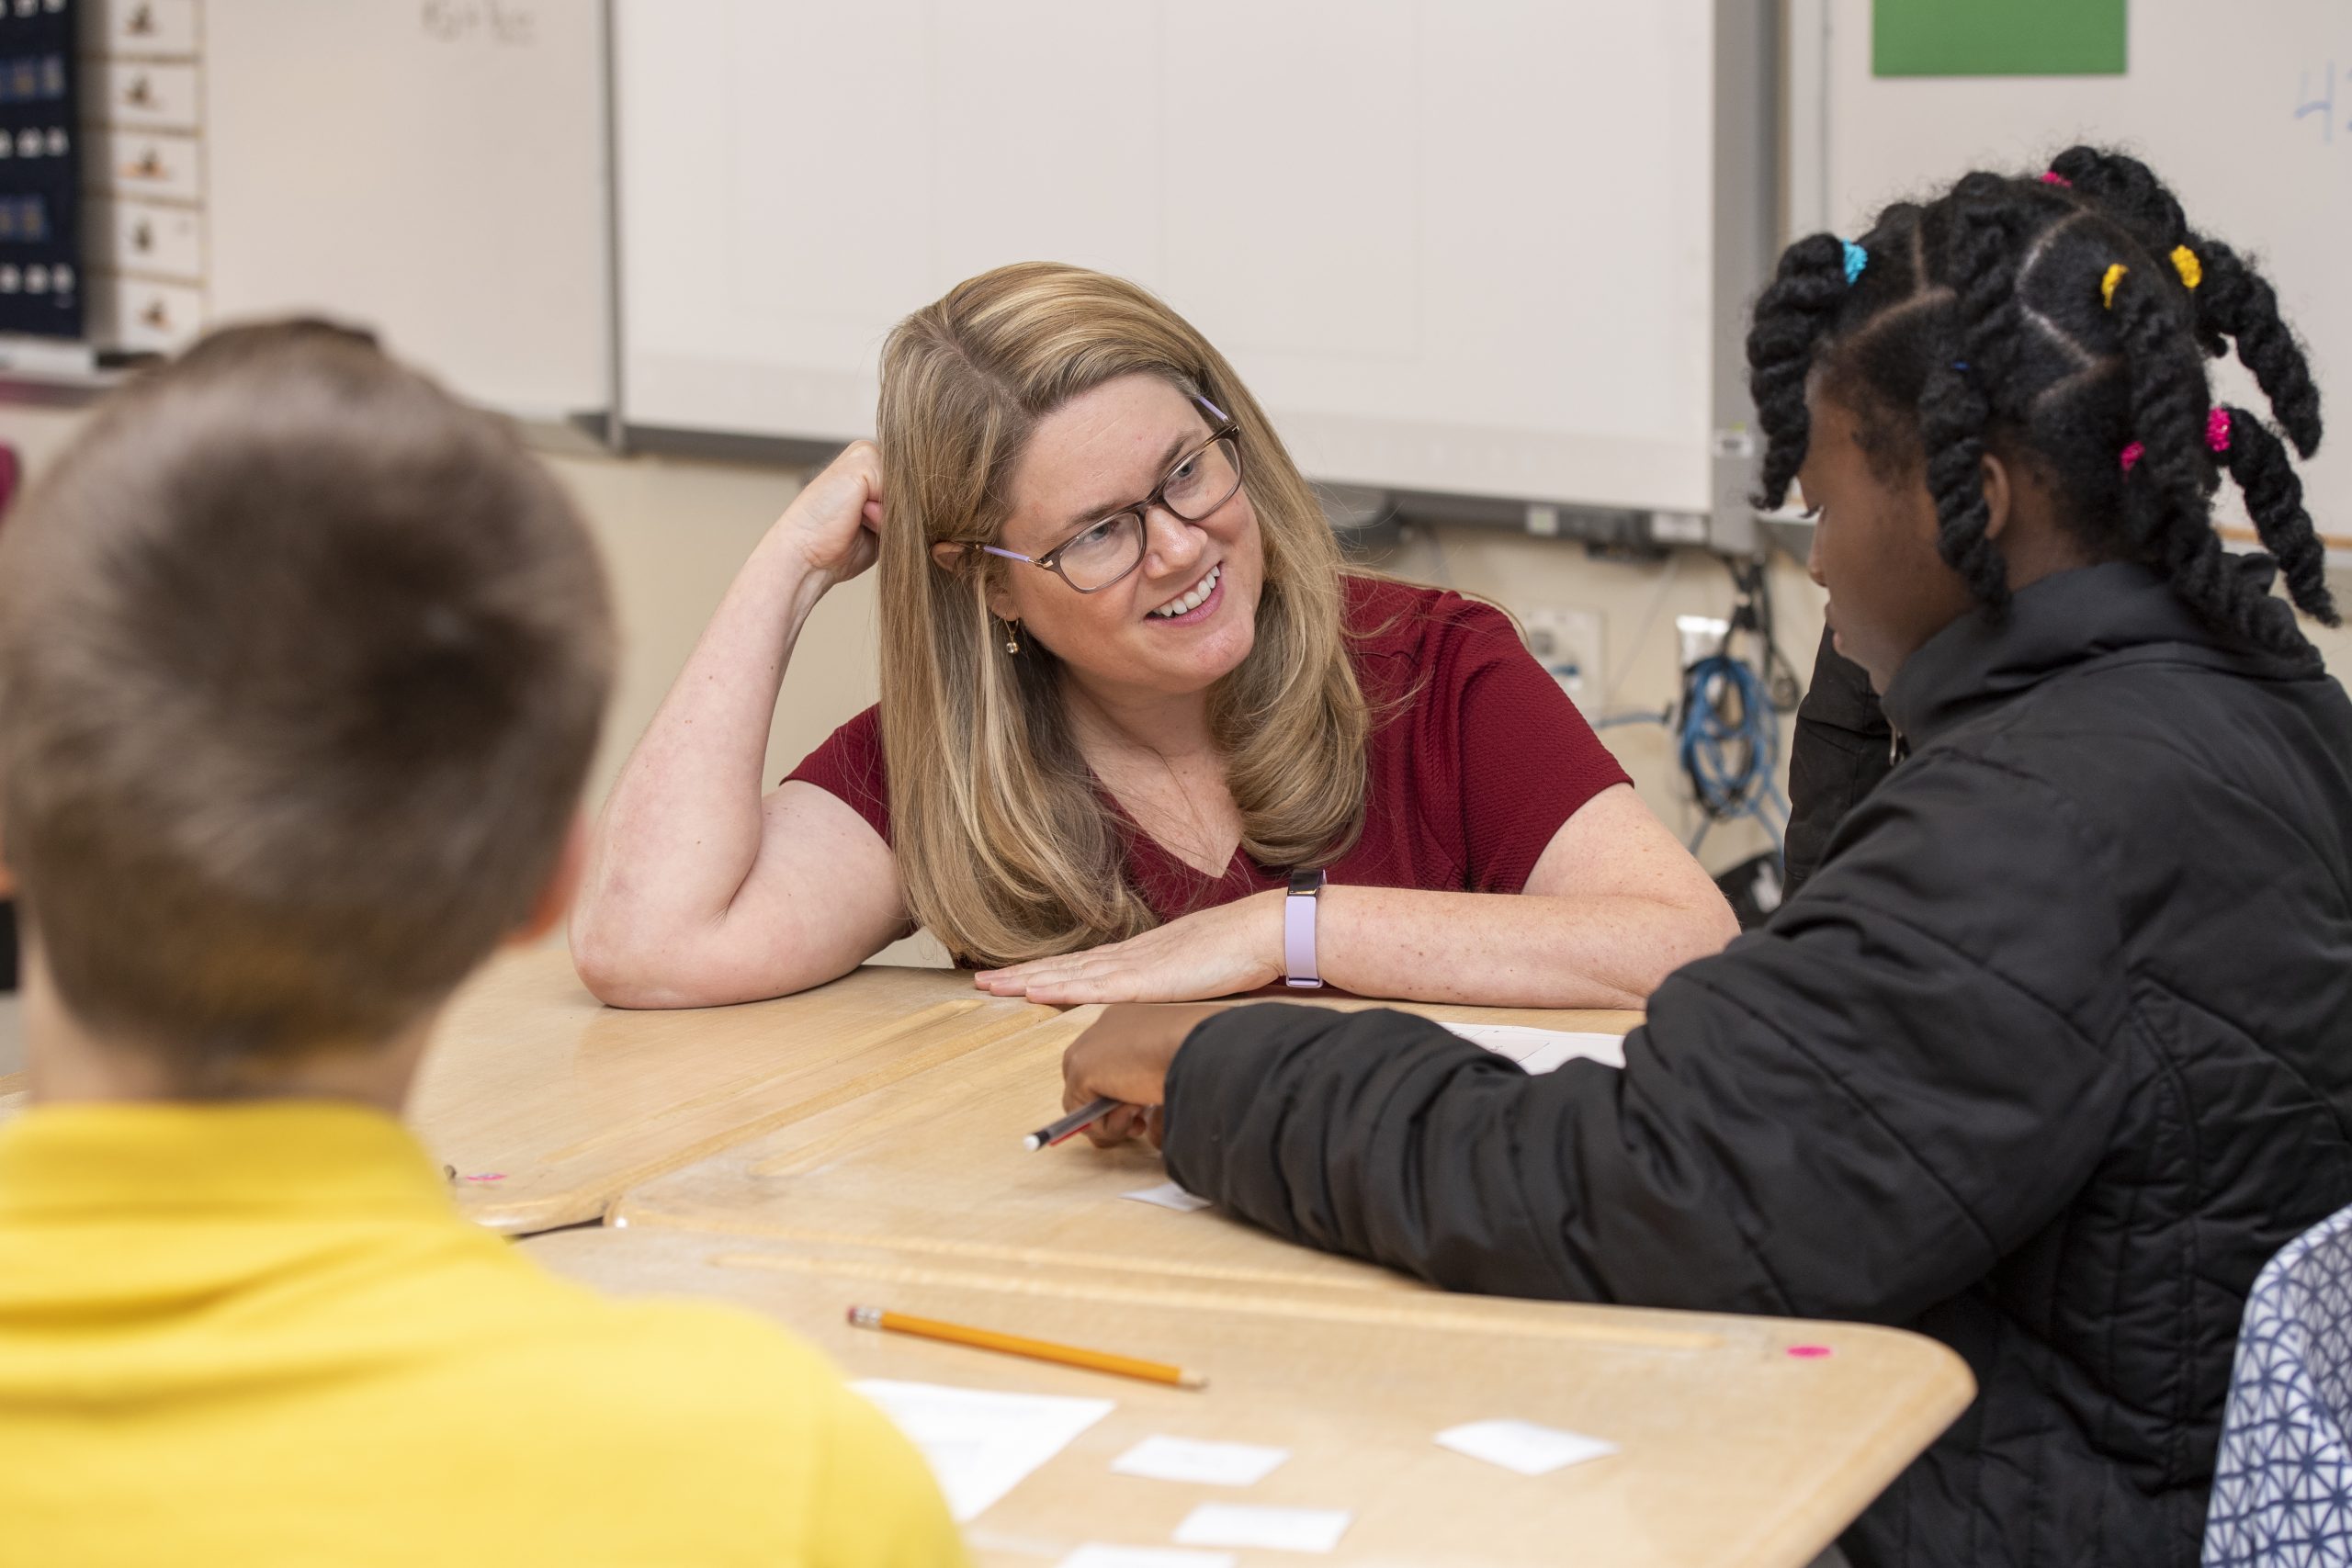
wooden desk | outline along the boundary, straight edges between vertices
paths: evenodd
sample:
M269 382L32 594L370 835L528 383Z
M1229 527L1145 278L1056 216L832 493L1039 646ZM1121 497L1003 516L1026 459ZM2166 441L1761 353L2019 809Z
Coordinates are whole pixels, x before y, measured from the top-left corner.
M967 1528L981 1562L1041 1568L1084 1540L1165 1547L1182 1516L1204 1500L1353 1510L1332 1563L1794 1565L1805 1563L1965 1406L1973 1387L1962 1361L1937 1343L1893 1330L1849 1325L1354 1291L1224 1296L1169 1278L1076 1276L1048 1266L989 1269L899 1250L819 1244L785 1250L709 1235L605 1230L537 1236L526 1248L557 1271L615 1293L695 1294L732 1299L776 1318L821 1348L853 1375L1116 1400L1115 1409ZM1191 1393L847 1326L843 1311L856 1302L1179 1362L1208 1375L1207 1390ZM1291 1450L1287 1462L1249 1488L1206 1487L1114 1474L1109 1462L1153 1434L1268 1444ZM1606 1438L1622 1453L1529 1478L1436 1447L1438 1430L1494 1416L1521 1418ZM1241 1551L1247 1564L1295 1563L1292 1554Z
M1159 1156L1141 1143L1102 1152L1080 1140L1034 1153L1022 1147L1023 1135L1057 1116L1062 1051L1101 1011L1084 1007L1001 1036L944 1065L631 1187L612 1209L612 1224L691 1228L795 1241L877 1244L980 1266L1047 1264L1115 1276L1151 1272L1243 1292L1312 1284L1418 1290L1419 1283L1378 1267L1294 1246L1217 1211L1177 1213L1121 1196L1167 1180ZM1410 1010L1436 1017L1623 1033L1640 1015L1415 1006ZM1325 1005L1354 1008L1379 1004L1344 1000Z
M458 1171L459 1201L475 1220L497 1229L525 1233L599 1219L625 1187L701 1157L729 1143L854 1100L1056 1014L1055 1010L976 993L968 976L947 970L869 966L828 986L775 1001L710 1010L628 1012L602 1008L579 983L565 950L547 946L500 958L465 986L444 1018L409 1109L409 1118L436 1156Z

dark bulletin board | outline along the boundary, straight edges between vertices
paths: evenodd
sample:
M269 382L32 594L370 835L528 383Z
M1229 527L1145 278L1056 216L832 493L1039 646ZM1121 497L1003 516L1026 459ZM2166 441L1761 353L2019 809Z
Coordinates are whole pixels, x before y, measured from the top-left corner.
M84 335L84 284L81 246L82 165L77 0L0 0L0 332L74 338Z

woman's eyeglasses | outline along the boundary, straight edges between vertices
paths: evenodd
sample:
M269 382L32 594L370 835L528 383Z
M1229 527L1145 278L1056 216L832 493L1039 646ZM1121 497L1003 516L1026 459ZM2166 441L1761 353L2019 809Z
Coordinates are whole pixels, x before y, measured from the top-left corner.
M1179 458L1148 496L1082 528L1060 545L1040 556L1031 557L990 545L978 547L987 553L1051 570L1077 592L1089 594L1112 586L1136 570L1147 552L1148 511L1156 506L1184 522L1203 522L1233 497L1242 484L1242 466L1236 427L1227 420L1206 442Z

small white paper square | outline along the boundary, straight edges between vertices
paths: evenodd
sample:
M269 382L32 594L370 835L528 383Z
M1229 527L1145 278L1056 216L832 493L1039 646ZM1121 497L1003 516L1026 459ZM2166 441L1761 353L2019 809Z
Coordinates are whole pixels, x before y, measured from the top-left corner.
M1327 1553L1334 1549L1352 1519L1350 1511L1272 1507L1216 1503L1198 1505L1179 1526L1173 1538L1180 1545L1244 1547Z
M1623 1038L1607 1033L1552 1031L1523 1026L1481 1023L1446 1022L1442 1028L1491 1052L1514 1059L1530 1076L1549 1073L1571 1059L1589 1059L1618 1068L1623 1067Z
M1237 1560L1232 1553L1198 1551L1176 1548L1142 1548L1085 1542L1059 1562L1056 1568L1234 1568Z
M925 1458L957 1524L969 1523L1114 1408L1112 1400L1007 1393L871 1379L851 1384L906 1434Z
M1532 1476L1621 1451L1616 1445L1585 1435L1516 1419L1493 1419L1459 1426L1439 1433L1435 1439L1442 1447Z
M1152 1188L1121 1194L1125 1198L1180 1212L1193 1212L1213 1207L1211 1201L1189 1193L1171 1180Z
M1263 1479L1289 1457L1288 1450L1258 1445L1191 1439L1157 1434L1143 1440L1112 1462L1114 1472L1160 1480L1245 1487Z

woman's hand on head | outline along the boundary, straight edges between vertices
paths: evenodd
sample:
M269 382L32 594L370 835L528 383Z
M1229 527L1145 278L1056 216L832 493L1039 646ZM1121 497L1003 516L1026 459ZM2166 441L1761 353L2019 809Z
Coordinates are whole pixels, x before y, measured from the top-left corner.
M854 441L823 469L808 480L773 528L811 570L836 584L859 575L873 564L878 554L878 532L883 514L883 482L879 451L872 441Z
M1272 890L1188 915L1121 942L976 974L976 986L997 996L1022 996L1034 1002L1061 1006L1102 1002L1173 1002L1235 995L1270 984L1283 976L1283 892Z

